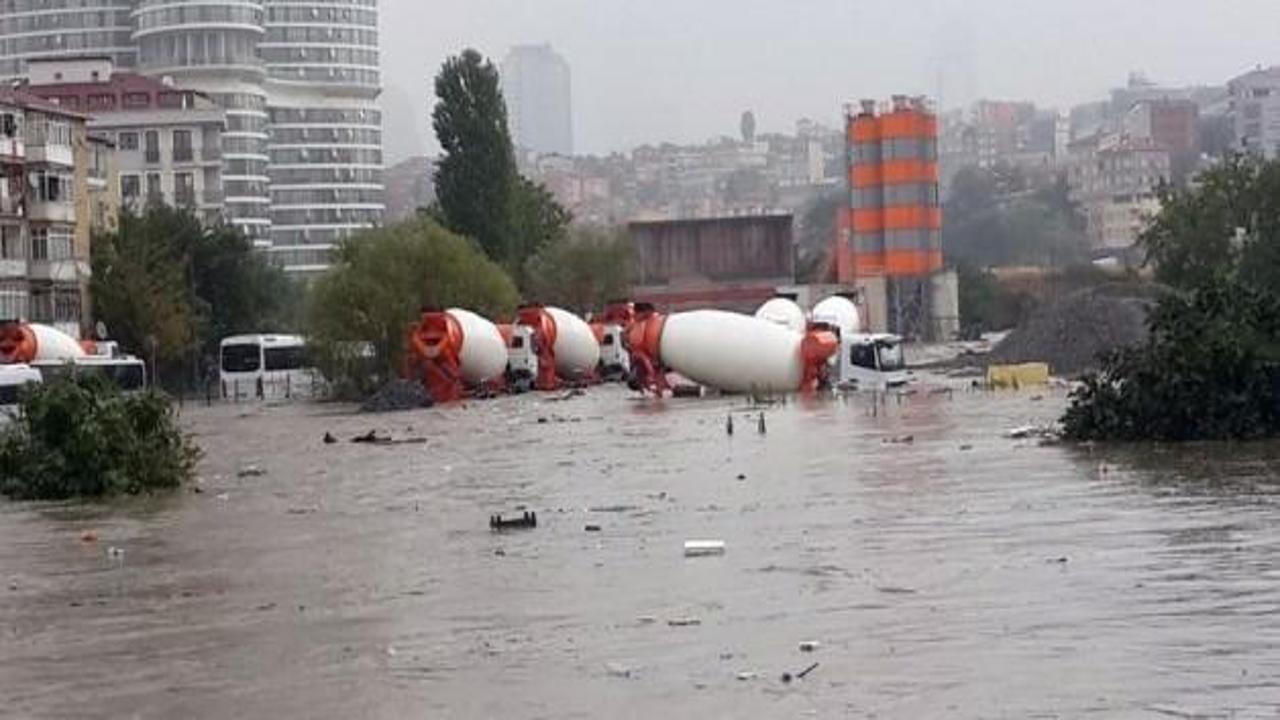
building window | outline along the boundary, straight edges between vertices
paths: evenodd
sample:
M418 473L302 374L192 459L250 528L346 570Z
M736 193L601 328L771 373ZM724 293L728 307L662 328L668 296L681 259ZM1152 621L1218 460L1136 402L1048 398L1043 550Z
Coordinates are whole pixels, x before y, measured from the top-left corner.
M172 136L173 149L172 149L174 162L189 162L193 159L192 138L192 132L189 130L174 130Z
M92 110L110 110L115 108L116 98L114 94L94 94L88 96L87 109Z
M194 178L193 173L175 173L174 178L174 184L175 204L185 207L190 207L195 205L195 193Z
M48 229L43 227L37 227L31 229L31 259L36 260L49 260Z
M141 180L138 175L130 174L122 174L120 177L121 196L123 201L127 202L136 200L141 194Z
M0 114L0 136L11 138L17 137L19 131L17 115L10 113Z
M145 161L148 163L158 163L160 160L159 135L157 131L146 131L145 136Z
M148 107L150 103L150 99L148 94L144 92L130 92L123 95L123 107L129 109L138 109Z
M123 151L136 151L139 146L139 138L137 132L121 132L118 136L118 148Z
M20 226L10 225L0 225L0 259L10 260L17 259L23 259L26 255Z
M146 184L147 198L149 202L159 202L163 201L163 194L161 180L161 175L158 173L146 173Z

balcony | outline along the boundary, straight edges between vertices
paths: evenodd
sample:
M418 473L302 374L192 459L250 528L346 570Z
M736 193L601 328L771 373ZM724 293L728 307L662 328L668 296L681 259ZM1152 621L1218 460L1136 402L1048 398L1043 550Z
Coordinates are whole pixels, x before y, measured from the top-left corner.
M68 283L75 282L78 277L78 269L76 261L71 259L62 260L30 260L29 265L29 277L33 280Z
M222 153L220 148L215 146L216 147L205 146L201 151L201 158L203 161L214 162L221 161L222 157Z
M9 217L20 218L25 215L25 210L22 198L5 195L0 197L0 217Z
M45 163L69 166L74 166L74 157L72 147L68 145L50 144L28 144L26 146L26 158L29 163Z
M196 193L191 190L184 191L180 190L175 192L174 198L174 202L176 206L184 208L194 208L196 204Z
M26 155L24 139L17 137L9 137L0 135L0 159L7 160L24 160Z
M191 163L194 159L194 153L192 147L175 147L173 150L173 163Z
M43 202L33 201L29 207L29 218L33 221L40 221L70 223L75 223L75 211L74 204L68 201L47 201Z
M217 190L204 190L200 196L200 205L203 207L215 207L224 205L224 192Z
M144 153L144 161L148 164L160 164L160 151L157 149L147 149Z
M28 261L24 258L5 258L0 260L0 279L23 279L28 277L29 268Z

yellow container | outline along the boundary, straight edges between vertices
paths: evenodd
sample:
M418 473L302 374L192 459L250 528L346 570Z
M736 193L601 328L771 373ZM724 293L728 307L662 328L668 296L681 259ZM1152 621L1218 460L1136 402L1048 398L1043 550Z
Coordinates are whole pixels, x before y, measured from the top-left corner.
M1016 365L993 365L988 367L987 376L987 384L994 389L1009 389L1016 390L1029 387L1041 387L1047 385L1049 381L1050 369L1048 363L1027 363Z

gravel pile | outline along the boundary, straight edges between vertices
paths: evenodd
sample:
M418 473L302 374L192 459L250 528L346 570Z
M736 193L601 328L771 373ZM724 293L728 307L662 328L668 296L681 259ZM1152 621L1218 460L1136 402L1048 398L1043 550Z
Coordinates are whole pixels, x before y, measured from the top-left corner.
M363 403L361 409L365 412L391 412L424 408L433 406L433 400L422 383L408 380L398 379L388 383Z
M1155 300L1153 289L1128 286L1101 286L1080 290L1038 309L994 348L988 361L994 364L1013 364L1027 362L1047 362L1053 374L1066 377L1075 377L1098 367L1098 354L1142 342L1147 336L1146 317Z

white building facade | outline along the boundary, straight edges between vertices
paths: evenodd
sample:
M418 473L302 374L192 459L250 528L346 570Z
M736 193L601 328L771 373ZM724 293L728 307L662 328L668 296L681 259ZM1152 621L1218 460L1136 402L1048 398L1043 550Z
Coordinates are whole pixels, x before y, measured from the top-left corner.
M51 55L100 55L112 58L117 64L209 95L225 112L225 130L220 134L224 214L278 265L295 272L324 270L337 241L382 220L381 114L377 105L380 84L376 0L0 0L0 8L15 8L14 14L0 13L0 79L26 77L30 60ZM51 23L44 44L31 42L24 29L31 23ZM104 23L109 31L101 32L93 23ZM75 47L62 52L60 43Z
M1280 66L1264 69L1260 68L1236 78L1229 82L1230 110L1234 128L1235 150L1261 156L1271 160L1280 157Z

